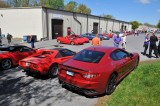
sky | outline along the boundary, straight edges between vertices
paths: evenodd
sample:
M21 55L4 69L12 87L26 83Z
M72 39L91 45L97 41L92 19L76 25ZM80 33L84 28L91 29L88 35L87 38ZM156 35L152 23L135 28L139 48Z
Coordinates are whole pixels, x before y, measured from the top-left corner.
M103 14L109 14L116 18L115 19L129 22L132 21L137 21L143 24L143 23L147 23L146 22L153 25L157 25L157 24L160 19L160 0L72 0L73 1L77 2L79 4L84 4L89 8L91 9L91 14L94 15L99 16ZM65 5L71 0L64 0Z

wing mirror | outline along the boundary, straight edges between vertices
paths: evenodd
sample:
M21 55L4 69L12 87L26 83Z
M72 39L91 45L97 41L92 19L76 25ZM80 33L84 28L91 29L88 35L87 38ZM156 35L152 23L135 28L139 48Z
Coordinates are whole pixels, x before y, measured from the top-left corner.
M131 60L134 55L131 53L129 53L128 56L129 58L130 56Z

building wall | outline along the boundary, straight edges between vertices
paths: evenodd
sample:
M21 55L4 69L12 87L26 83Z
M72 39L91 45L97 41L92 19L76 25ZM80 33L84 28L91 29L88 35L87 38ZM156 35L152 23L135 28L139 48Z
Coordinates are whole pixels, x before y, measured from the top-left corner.
M118 21L114 21L114 26L113 27L114 31L119 32L120 32L120 23Z
M32 8L28 9L29 8L25 9L0 9L0 26L2 33L6 35L8 33L12 34L14 38L23 38L23 35L37 35L38 40L39 39L41 38L43 34L42 31L42 9L40 8Z
M107 32L107 19L103 18L100 18L100 33L102 34Z
M76 34L78 34L91 33L93 29L93 23L98 23L98 33L103 33L111 31L120 31L121 29L121 24L126 25L127 29L126 27L127 30L131 30L131 25L125 22L120 21L116 20L108 19L101 17L76 13L65 11L60 11L47 8L43 8L39 7L41 8L24 8L0 9L0 27L3 35L9 33L13 35L14 37L21 38L24 36L22 35L37 35L37 39L39 40L42 38L47 37L50 39L52 39L52 19L56 19L63 20L63 32L62 36L66 36L67 34L67 28L71 26L71 30Z
M114 31L113 26L113 20L108 20L107 31L108 32L109 32L111 31L109 30Z

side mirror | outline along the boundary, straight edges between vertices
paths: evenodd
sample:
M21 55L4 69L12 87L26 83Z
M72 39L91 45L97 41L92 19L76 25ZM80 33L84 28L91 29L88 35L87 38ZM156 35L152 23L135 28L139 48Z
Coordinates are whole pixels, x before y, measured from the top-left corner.
M131 60L133 56L134 56L131 52L130 54L129 52L128 57L130 57Z

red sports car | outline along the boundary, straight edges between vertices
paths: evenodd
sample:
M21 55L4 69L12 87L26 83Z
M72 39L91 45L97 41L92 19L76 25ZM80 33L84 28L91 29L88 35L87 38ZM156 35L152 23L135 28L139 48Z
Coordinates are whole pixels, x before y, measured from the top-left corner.
M73 34L75 35L69 35L73 38L76 37L74 38L79 38L83 40L85 44L86 43L89 43L89 39L86 37L81 36L77 35Z
M19 62L19 66L21 66L24 70L25 71L28 73L32 73L40 75L48 75L50 77L56 77L58 72L58 64L63 62L70 58L74 55L76 54L76 53L68 49L62 48L54 48L56 49L45 50L44 49L42 53L34 54L36 55L32 56L28 57L20 61Z
M57 37L57 42L60 43L68 44L75 45L79 45L84 43L84 40L79 38L77 38L73 36L67 35L69 36L63 37Z
M23 59L37 52L35 51L37 50L27 47L28 46L19 45L15 45L13 46L0 46L0 67L5 70L10 68L14 65L18 65L19 60Z
M135 53L130 53L119 48L110 47L98 46L92 46L81 51L74 56L74 57L67 61L59 65L59 73L58 75L59 81L62 85L66 85L73 88L78 89L78 91L82 91L85 94L90 96L100 94L107 93L105 94L110 94L115 90L116 86L121 79L122 79L133 70L138 66L139 60L139 54Z

